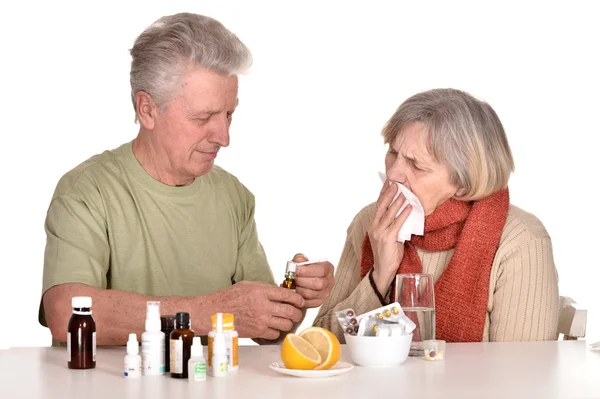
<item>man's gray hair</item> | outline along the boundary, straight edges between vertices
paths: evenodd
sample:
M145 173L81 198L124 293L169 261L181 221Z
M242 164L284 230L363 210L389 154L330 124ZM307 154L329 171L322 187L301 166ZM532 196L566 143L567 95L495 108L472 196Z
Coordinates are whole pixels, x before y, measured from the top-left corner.
M169 16L165 16L159 19L138 36L130 52L132 59L130 77L132 102L135 110L136 106L136 94L141 91L147 92L160 108L171 100L176 94L178 84L189 68L200 67L230 76L246 73L252 63L252 56L248 48L240 41L238 37L213 18L190 13L180 13Z
M465 190L462 200L478 200L506 187L511 173L514 171L514 163L510 147L502 124L496 113L489 104L476 98L465 92L453 89L435 89L416 94L404 101L389 120L382 131L385 143L392 144L398 135L402 135L405 126L414 122L419 122L425 125L425 139L430 152L436 160L447 164L451 171L451 181Z

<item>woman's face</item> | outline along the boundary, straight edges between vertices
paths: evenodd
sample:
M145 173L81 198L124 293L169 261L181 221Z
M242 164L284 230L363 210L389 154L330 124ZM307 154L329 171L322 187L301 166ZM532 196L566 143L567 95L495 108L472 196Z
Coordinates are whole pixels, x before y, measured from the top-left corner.
M385 158L386 173L389 180L401 183L413 192L421 202L426 215L430 214L439 206L448 199L456 195L461 190L459 186L451 183L450 177L451 173L448 166L439 162L429 153L425 139L425 126L419 122L414 122L405 126L402 135L398 134L395 140L390 146Z

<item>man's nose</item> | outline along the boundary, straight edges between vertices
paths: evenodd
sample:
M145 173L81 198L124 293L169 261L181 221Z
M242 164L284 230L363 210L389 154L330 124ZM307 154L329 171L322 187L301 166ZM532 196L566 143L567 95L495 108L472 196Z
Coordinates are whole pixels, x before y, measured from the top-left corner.
M222 147L226 147L230 144L230 139L229 130L230 122L226 115L217 115L220 117L214 118L214 122L211 127L208 138L210 142L215 143Z

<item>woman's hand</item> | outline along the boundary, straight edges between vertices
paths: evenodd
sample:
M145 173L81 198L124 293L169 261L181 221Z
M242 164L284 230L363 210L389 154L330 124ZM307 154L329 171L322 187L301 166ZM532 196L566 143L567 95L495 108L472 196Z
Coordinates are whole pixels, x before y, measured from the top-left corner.
M298 266L296 272L296 292L302 296L305 300L305 308L315 308L321 306L324 301L328 298L333 288L335 282L334 277L334 267L329 261L322 262L305 265ZM302 254L296 254L291 261L299 263L308 261L308 258Z
M381 295L385 296L396 274L404 255L404 244L397 241L398 234L402 226L408 217L412 209L410 203L396 219L395 216L405 201L404 195L400 194L398 198L392 204L392 201L398 189L397 184L392 184L386 179L377 201L376 211L368 230L369 237L374 257L373 278L378 289Z

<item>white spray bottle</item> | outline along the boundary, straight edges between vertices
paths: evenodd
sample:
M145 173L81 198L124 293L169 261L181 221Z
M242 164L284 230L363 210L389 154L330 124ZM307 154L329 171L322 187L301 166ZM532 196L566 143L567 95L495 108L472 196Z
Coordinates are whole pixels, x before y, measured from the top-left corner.
M211 362L212 366L212 377L223 377L227 375L228 369L228 363L226 349L225 336L223 332L223 313L217 313L216 322L216 332L214 338Z
M165 372L165 334L161 331L160 308L160 302L148 301L145 325L146 330L142 335L142 371L143 375L163 375Z

